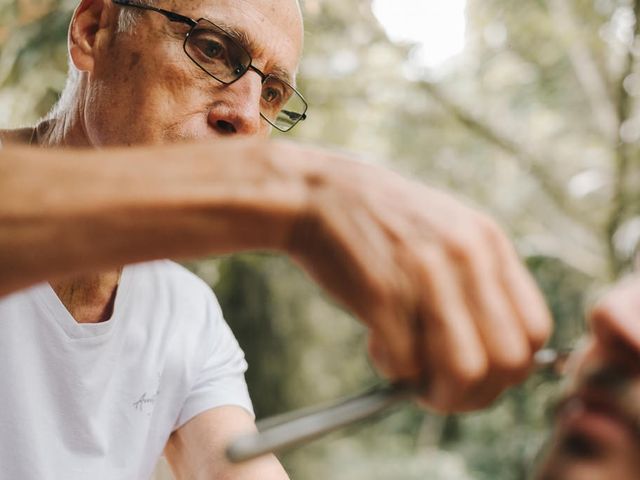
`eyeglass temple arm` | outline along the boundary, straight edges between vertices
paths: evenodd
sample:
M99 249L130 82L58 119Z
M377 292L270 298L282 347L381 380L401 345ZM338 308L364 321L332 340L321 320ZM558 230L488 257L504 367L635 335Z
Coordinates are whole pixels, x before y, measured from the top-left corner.
M287 110L282 110L281 114L282 113L286 115L291 119L289 120L298 121L302 121L306 119L307 117L306 113L302 114L295 112Z
M115 4L137 8L143 10L149 10L154 11L163 15L168 19L173 22L184 23L192 27L198 23L196 21L188 17L169 11L149 5L145 5L130 1L131 0L112 0Z

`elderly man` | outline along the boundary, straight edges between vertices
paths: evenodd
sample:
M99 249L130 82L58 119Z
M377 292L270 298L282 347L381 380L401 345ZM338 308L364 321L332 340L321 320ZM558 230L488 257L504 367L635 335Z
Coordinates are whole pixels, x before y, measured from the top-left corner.
M591 314L592 334L571 360L568 369L568 386L566 394L556 410L554 433L535 476L536 480L634 480L640 477L640 275L622 282L602 299Z
M272 128L287 130L306 117L306 103L294 87L303 34L300 11L295 0L203 0L198 2L81 0L69 27L70 80L55 111L35 128L0 132L0 293L8 295L0 302L0 433L0 465L6 478L124 479L147 478L163 449L178 478L280 479L287 477L273 456L235 467L223 459L224 444L237 433L255 428L243 377L244 359L210 292L201 282L171 262L159 261L120 267L135 261L260 249L289 254L347 308L370 327L370 351L382 372L391 377L425 384L423 403L441 412L482 407L527 374L533 354L549 335L550 319L537 289L502 233L489 219L439 192L329 152L265 140Z

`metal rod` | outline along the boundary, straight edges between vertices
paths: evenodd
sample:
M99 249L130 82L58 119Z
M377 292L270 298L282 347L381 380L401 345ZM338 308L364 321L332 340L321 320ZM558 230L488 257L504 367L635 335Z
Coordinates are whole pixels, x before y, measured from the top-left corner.
M417 392L417 388L404 384L392 384L377 387L370 391L331 405L302 410L268 419L257 424L260 432L239 437L230 444L226 451L227 458L233 462L246 461L271 452L275 452L306 443L323 435L372 416L414 396ZM535 370L554 368L568 357L569 352L546 349L537 352L534 357Z

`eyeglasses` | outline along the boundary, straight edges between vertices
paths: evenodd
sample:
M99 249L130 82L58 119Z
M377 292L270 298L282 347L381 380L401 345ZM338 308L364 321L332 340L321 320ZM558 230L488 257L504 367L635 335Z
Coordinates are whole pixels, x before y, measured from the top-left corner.
M113 3L123 6L153 11L163 15L172 22L183 23L191 27L185 38L183 48L187 56L203 71L224 85L229 85L240 79L247 71L252 70L260 76L262 85L260 105L260 114L267 122L280 131L288 132L299 122L306 119L307 103L301 94L287 82L274 75L264 73L252 65L252 59L246 48L230 34L207 19L194 20L180 14L163 9L126 0L113 0Z

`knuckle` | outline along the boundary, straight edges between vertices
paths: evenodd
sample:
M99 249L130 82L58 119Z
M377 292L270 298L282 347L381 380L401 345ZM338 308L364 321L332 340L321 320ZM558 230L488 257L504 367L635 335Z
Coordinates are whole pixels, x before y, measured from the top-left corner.
M511 342L511 347L501 349L500 354L495 354L492 359L491 369L493 374L498 377L502 377L506 379L519 378L529 370L533 360L533 356L531 351L524 342Z
M506 239L501 229L498 225L493 219L486 215L479 215L477 223L478 223L478 228L483 237L487 239L490 243L495 244L502 244Z
M479 249L488 246L495 250L497 246L500 247L500 251L504 250L504 246L509 244L497 223L488 216L483 214L474 214L474 219L463 227L452 229L445 239L445 248L448 255L457 262L463 264L470 264L477 261Z
M386 332L386 335L377 342L375 346L370 345L370 351L372 359L377 368L387 377L397 380L413 380L420 377L421 369L414 354L412 341L404 334Z
M440 372L438 376L434 377L431 387L424 397L425 404L437 412L443 414L465 410L465 405L468 403L474 389L474 385L462 385L458 382L452 381L451 375Z
M448 388L440 391L436 398L426 398L431 402L429 406L436 409L439 413L463 412L481 409L489 407L502 392L505 387L487 382L481 382L473 385L466 386L466 388L460 388L459 384L456 388Z
M489 408L496 400L501 394L503 390L501 389L495 388L491 391L485 392L481 395L474 396L473 403L469 405L468 410L472 410L483 409Z
M466 390L484 380L489 372L489 366L486 358L475 358L477 359L456 362L452 367L452 379L457 385L459 390Z
M550 337L553 329L553 324L549 314L545 314L531 324L528 331L529 342L533 351L536 351L544 345Z
M440 414L445 414L450 412L455 408L454 404L458 396L457 392L452 392L450 385L447 381L448 379L441 376L434 376L431 380L429 389L422 394L419 399L419 403L425 407L430 409Z
M394 290L392 289L387 281L379 276L369 275L366 281L366 286L369 292L369 301L368 305L372 308L385 309L389 309L389 305L393 305L396 295Z
M617 312L618 304L613 295L608 295L598 301L591 311L590 318L591 324L595 326L609 324L618 316Z
M468 265L472 263L475 257L473 253L475 246L471 241L469 236L461 233L456 235L452 235L447 238L445 247L447 255L457 264Z
M591 311L591 316L593 321L611 322L614 321L623 321L629 317L635 318L635 314L637 310L635 302L640 292L635 281L630 280L622 281L607 292L600 298Z

